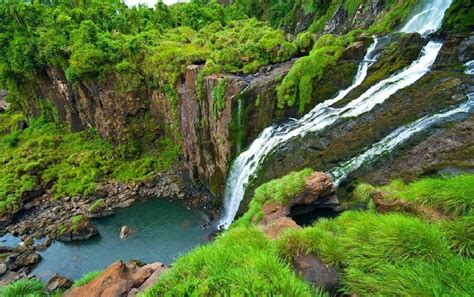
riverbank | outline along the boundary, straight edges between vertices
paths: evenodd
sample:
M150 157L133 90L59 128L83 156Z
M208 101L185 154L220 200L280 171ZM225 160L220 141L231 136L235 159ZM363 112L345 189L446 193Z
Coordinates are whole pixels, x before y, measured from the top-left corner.
M94 241L101 228L97 228L94 220L111 216L115 213L123 213L136 202L149 203L145 201L175 201L183 204L183 210L201 210L205 216L200 224L199 228L209 230L212 221L218 217L219 209L213 201L213 197L206 188L195 183L189 179L182 164L177 164L169 170L159 174L146 181L133 184L128 184L110 181L98 186L95 194L89 196L81 195L59 199L54 199L51 194L47 193L32 201L23 204L23 208L11 216L1 221L3 232L16 236L21 243L16 247L2 248L2 255L7 264L0 271L0 280L4 284L18 278L30 277L33 270L41 260L41 254L52 244L56 241L61 241L65 242L81 240L90 240ZM170 258L157 260L168 263ZM136 216L140 216L141 210L137 210ZM109 235L118 238L119 234ZM111 263L115 258L107 262L107 264ZM179 253L179 248L174 252ZM178 226L182 223L176 222Z

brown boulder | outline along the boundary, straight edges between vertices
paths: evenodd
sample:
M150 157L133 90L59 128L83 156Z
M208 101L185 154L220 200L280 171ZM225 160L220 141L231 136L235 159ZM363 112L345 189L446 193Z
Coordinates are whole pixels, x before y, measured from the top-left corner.
M142 285L146 284L148 280L152 277L154 278L155 282L166 269L161 263L156 263L139 267L136 262L130 262L126 264L120 261L114 263L106 269L103 273L87 284L83 286L71 289L65 293L64 297L88 297L111 296L128 296L130 293L135 294L139 291L143 290Z
M338 273L337 269L326 264L314 255L299 255L294 258L292 263L295 271L303 278L314 286L320 288L322 288L333 293L339 286Z
M49 292L52 292L59 289L60 290L64 290L68 289L73 285L72 281L60 275L55 273L49 280L47 283L47 288Z
M274 239L278 237L284 230L291 229L296 229L301 228L294 220L288 217L280 217L271 224L263 226L263 230L270 238Z
M290 202L285 205L278 203L268 203L263 205L262 209L264 216L260 222L259 226L269 237L273 239L279 236L283 230L290 228L299 228L299 226L291 217L295 215L307 213L319 208L334 208L340 204L335 194L336 190L331 178L328 174L321 172L315 172L306 178L304 191L300 194L294 197Z
M71 241L86 240L93 236L98 234L97 228L94 224L90 219L86 217L81 215L82 216L77 216L70 221L66 226L59 226L59 234L57 239L61 241Z

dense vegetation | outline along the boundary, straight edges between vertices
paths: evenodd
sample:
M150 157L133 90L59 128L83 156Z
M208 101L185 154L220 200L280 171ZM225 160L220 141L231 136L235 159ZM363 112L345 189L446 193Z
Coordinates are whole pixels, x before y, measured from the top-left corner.
M18 127L23 118L22 114L14 113L0 114L0 180L0 215L6 211L12 211L19 207L19 201L30 193L46 189L56 198L81 194L91 194L99 182L111 179L126 182L140 181L150 177L155 173L170 168L180 153L180 148L170 140L165 138L160 139L156 142L154 150L150 150L147 154L140 155L133 159L121 157L120 147L115 148L109 143L101 139L94 130L88 130L78 133L68 132L66 128L44 116L31 120L28 128L21 131Z

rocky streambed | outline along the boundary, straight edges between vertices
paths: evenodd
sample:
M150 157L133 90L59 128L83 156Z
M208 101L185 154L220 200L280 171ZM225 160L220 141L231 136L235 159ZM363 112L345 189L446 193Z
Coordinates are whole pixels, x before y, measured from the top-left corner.
M218 214L218 209L212 205L212 197L206 189L189 180L182 167L178 165L167 172L158 175L148 181L132 185L109 182L100 186L94 195L89 196L65 197L57 201L47 194L25 200L22 208L13 215L2 219L2 233L0 239L0 284L5 284L15 279L35 276L46 282L55 272L74 280L91 271L103 269L117 260L138 260L150 263L158 261L169 264L180 254L207 241L212 231L211 222ZM126 226L125 233L121 235L121 231Z

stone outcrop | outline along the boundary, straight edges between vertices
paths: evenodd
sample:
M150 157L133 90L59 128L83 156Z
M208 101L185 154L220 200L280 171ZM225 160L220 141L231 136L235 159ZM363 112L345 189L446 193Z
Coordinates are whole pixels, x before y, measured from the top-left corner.
M69 290L62 296L69 297L74 297L125 296L136 296L138 292L143 292L149 285L154 285L159 278L161 274L168 270L161 263L157 263L141 266L135 261L130 261L129 263L125 264L119 261L114 263L98 276L86 285Z
M314 255L310 254L307 255L301 254L295 257L292 261L292 265L295 271L304 279L310 283L317 288L323 288L331 293L335 293L340 286L338 274L338 269L334 267L330 266L326 264Z
M68 289L73 285L72 281L60 275L55 273L48 281L46 285L46 287L49 292L53 292L56 290L61 290L63 291Z
M66 225L60 225L58 231L57 239L61 241L75 241L86 240L99 233L94 223L88 218L84 216L80 215L81 216L79 220L74 220L74 216Z
M284 205L277 203L268 203L263 206L263 210L264 216L258 226L271 238L276 238L284 230L290 228L299 228L298 224L290 217L300 214L307 213L319 208L329 208L334 209L339 205L339 201L336 195L336 190L334 185L330 176L321 172L315 172L306 178L305 183L305 189L288 203Z

